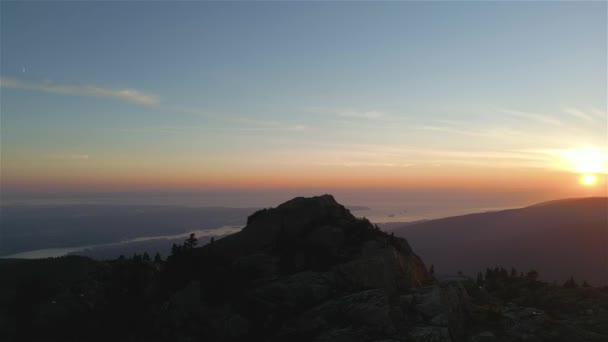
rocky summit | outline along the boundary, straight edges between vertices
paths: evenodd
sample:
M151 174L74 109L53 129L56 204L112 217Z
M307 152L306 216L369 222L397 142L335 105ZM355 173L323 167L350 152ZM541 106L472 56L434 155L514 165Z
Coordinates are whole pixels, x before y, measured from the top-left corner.
M409 246L406 240L385 233L365 219L356 218L330 195L308 198L295 198L275 208L260 210L249 217L247 226L240 232L203 247L197 251L200 258L221 258L234 273L247 274L251 285L239 295L247 305L245 310L234 304L208 309L207 317L212 317L215 336L221 340L233 338L257 338L274 341L367 341L391 339L395 340L446 341L463 336L465 322L470 314L468 295L458 282L435 284L425 265ZM198 284L187 288L201 288Z

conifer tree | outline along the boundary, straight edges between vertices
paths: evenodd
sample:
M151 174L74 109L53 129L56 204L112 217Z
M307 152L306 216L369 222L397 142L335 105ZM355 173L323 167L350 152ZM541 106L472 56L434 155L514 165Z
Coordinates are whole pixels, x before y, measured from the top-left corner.
M157 252L154 257L154 263L161 263L162 261L161 255Z
M477 280L476 281L477 285L481 287L484 283L483 276L482 272L478 272L477 276Z
M198 240L195 235L194 233L191 233L188 239L187 238L183 246L187 249L191 249L194 248L198 244Z

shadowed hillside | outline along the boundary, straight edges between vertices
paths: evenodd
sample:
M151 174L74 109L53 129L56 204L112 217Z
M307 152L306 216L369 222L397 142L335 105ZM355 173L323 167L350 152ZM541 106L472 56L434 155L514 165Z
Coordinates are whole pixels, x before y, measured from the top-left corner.
M437 273L455 273L460 270L469 274L497 265L502 265L508 268L513 266L519 269L536 269L547 279L562 282L572 276L581 281L586 280L595 284L608 284L608 264L606 256L608 245L608 198L596 198L570 199L542 203L524 208L452 217L412 224L394 230L395 234L406 238L429 265L434 263Z

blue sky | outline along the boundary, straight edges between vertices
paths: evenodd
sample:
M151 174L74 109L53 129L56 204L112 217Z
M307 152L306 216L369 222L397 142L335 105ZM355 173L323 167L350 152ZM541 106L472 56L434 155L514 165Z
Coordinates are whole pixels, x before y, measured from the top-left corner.
M330 3L64 2L2 2L0 63L3 184L18 188L32 186L120 186L142 180L141 186L241 186L325 183L345 179L344 185L382 185L378 177L406 186L418 182L433 184L431 177L477 174L492 181L494 175L533 172L540 178L543 172L577 171L567 157L584 150L584 156L600 160L592 172L603 172L606 155L607 4L603 2L476 2Z

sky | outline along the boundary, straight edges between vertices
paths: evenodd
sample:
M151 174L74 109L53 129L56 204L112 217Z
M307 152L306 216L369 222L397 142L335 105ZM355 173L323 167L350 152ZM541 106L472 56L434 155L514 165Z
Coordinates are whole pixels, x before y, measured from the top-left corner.
M471 189L489 191L511 189L535 191L558 190L565 194L605 194L608 163L607 91L607 2L393 2L379 3L313 2L230 2L0 2L0 98L1 184L4 191L21 192L234 189L322 188ZM598 178L586 186L584 176Z

